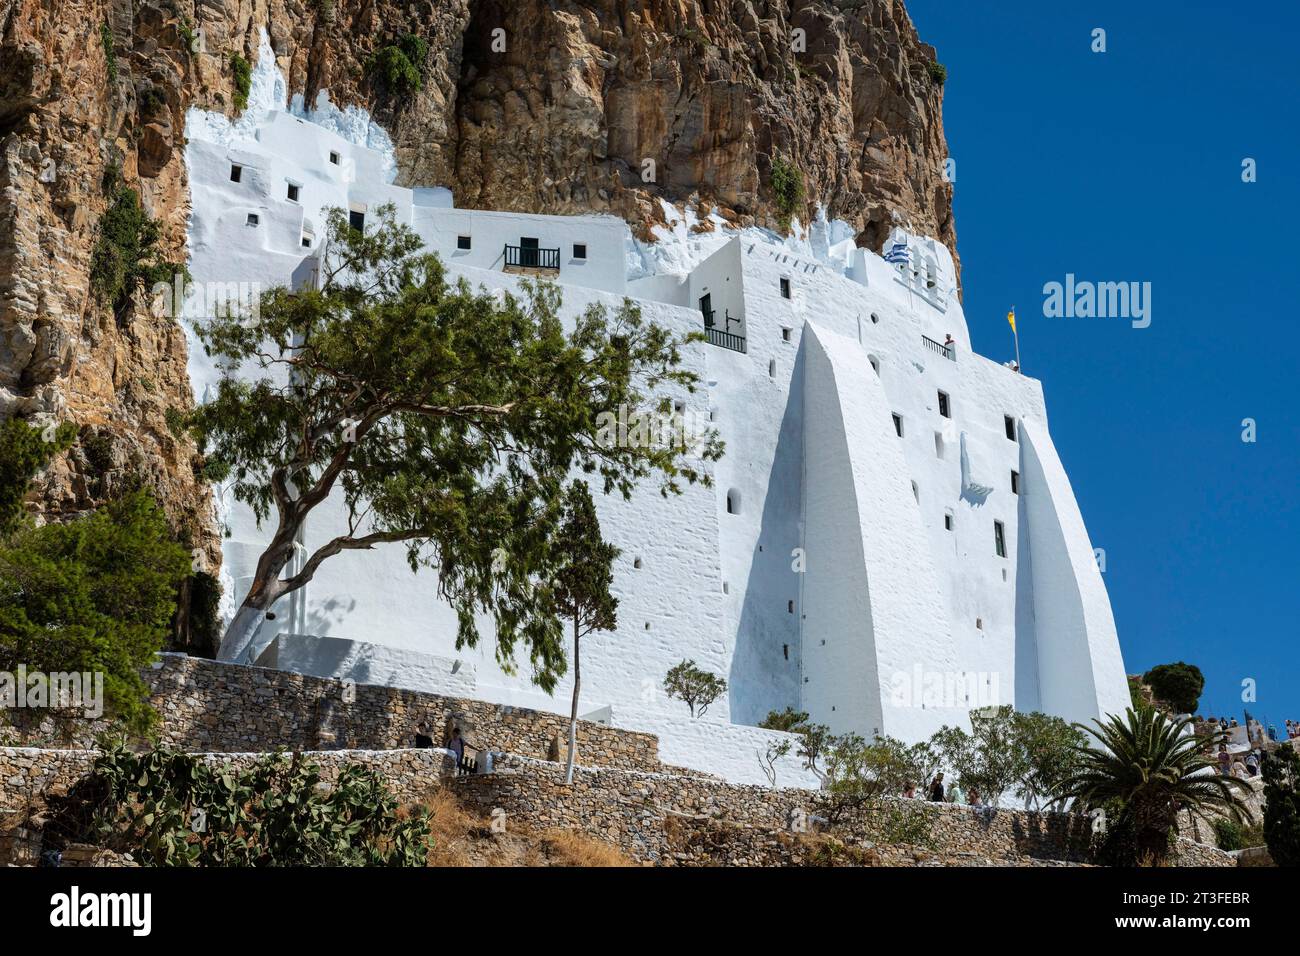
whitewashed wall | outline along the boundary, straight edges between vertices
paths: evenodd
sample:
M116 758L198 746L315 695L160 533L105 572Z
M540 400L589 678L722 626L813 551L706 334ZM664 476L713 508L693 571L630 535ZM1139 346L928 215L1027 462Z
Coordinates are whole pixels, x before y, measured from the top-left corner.
M392 158L367 116L322 109L313 123L283 110L283 86L258 62L255 105L236 126L210 114L192 113L187 128L191 188L190 267L196 281L293 282L314 250L300 245L305 228L319 240L325 205L373 207L390 200L458 275L483 288L519 291L519 278L500 272L500 246L527 234L563 249L585 240L588 261L561 264L564 311L569 320L592 302L614 310L630 288L646 317L684 334L703 326L695 302L707 286L718 314L744 315L745 353L696 343L684 355L704 386L694 394L664 391L697 420L711 420L728 446L725 459L708 469L716 483L666 500L648 485L631 500L602 498L597 505L606 535L624 551L616 567L619 628L584 640L582 713L609 707L619 726L662 732L665 760L752 781L759 770L753 750L771 734L751 728L771 710L803 709L837 729L921 737L942 722L960 722L968 706L1005 702L1079 718L1125 706L1128 690L1103 580L1084 565L1092 547L1048 433L1041 384L972 352L947 250L934 240L909 238L917 269L887 264L821 223L806 242L753 230L695 236L683 221L653 251L630 241L625 224L605 217L544 217L452 209L445 189L402 190L391 185ZM495 659L489 621L480 648L456 650L454 614L437 596L434 576L411 573L398 546L328 560L307 592L306 633L390 648L396 667L409 652L463 660L474 673L478 697L566 713L568 681L549 698L531 684L529 671ZM665 671L685 657L729 680L729 691L704 720L681 725L680 704L662 697ZM267 533L221 489L228 597L239 601ZM342 528L342 503L331 501L309 522L309 549ZM200 400L218 373L200 349L191 347L191 378ZM959 698L936 705L924 698L931 676L962 679ZM954 359L925 348L921 336L957 340ZM285 644L285 660L306 670L306 646ZM994 520L1004 522L1008 555L994 554ZM470 254L455 254L459 234L474 236ZM951 418L938 414L938 390L949 394ZM246 167L242 183L228 181L231 161ZM1016 439L1005 435L1004 414L1017 420ZM1021 495L1010 492L1011 470L1021 472ZM649 274L654 265L681 267L674 275ZM301 185L296 203L284 194L289 181ZM245 225L249 210L263 217L257 228ZM893 413L903 417L904 435L894 434Z

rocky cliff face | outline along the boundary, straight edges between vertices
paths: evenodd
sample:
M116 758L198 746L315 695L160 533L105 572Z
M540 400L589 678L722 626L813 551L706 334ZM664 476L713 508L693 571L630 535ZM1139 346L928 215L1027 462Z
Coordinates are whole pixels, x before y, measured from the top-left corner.
M45 477L37 507L53 517L93 507L124 482L141 478L157 489L175 524L214 563L220 546L192 443L174 428L175 413L190 406L184 335L175 321L151 310L144 296L117 314L91 290L91 255L110 196L103 183L112 170L139 193L146 212L161 223L163 252L183 261L188 196L182 158L184 115L191 104L236 113L235 55L252 60L264 25L293 94L329 90L334 103L365 105L394 137L402 184L450 185L459 206L561 213L607 210L642 226L658 217L656 197L704 203L737 224L777 225L792 213L806 222L818 201L859 229L859 244L878 248L896 220L956 247L941 118L941 87L930 74L935 52L919 40L900 0L584 0L0 0L0 416L77 422L81 440ZM373 51L410 32L428 42L419 89L401 95L374 80L366 64ZM802 198L772 186L774 161L802 174Z

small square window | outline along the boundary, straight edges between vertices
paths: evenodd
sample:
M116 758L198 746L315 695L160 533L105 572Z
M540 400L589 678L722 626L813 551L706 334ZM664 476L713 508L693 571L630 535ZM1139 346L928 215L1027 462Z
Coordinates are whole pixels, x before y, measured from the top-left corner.
M472 249L472 238L468 235L458 235L457 240L457 249L467 251Z
M995 541L995 551L997 556L1001 558L1007 558L1004 524L1000 521L994 521Z
M587 246L585 243L579 244L573 244L573 258L577 260L586 260L587 256Z
M1013 416L1004 416L1004 425L1006 437L1010 440L1016 441L1016 421Z
M942 417L951 418L950 405L948 394L942 391L938 391L938 401L939 413Z
M1019 494L1019 479L1020 477L1018 472L1012 469L1011 474L1011 490L1013 494Z
M787 299L791 299L791 286L789 278L781 277L780 280L780 293L783 298Z
M353 210L349 212L349 227L354 230L359 231L364 231L365 223L365 213L359 211Z
M334 165L340 165L340 154L336 151L329 151L329 162Z
M296 203L299 199L300 191L300 186L290 182L287 186L287 199Z
M301 246L305 248L310 248L312 243L311 237L304 235L301 238Z
M901 416L895 413L892 416L893 423L898 437L903 437L903 420Z
M250 213L247 215L246 224L250 226L256 226L260 223L260 218L258 214Z
M230 182L240 183L242 179L242 167L238 165L232 165L230 172Z

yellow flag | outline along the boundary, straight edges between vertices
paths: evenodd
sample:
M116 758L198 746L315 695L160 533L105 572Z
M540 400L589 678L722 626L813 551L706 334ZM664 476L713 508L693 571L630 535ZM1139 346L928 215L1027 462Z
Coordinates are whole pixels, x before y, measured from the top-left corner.
M1016 330L1015 313L1013 308L1007 315L1007 319L1014 333Z

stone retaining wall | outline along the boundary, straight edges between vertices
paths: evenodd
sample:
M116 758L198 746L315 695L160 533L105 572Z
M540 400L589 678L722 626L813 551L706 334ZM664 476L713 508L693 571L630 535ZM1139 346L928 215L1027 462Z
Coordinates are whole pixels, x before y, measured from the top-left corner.
M64 794L91 772L96 753L88 750L57 750L0 747L0 810L17 811L43 802L46 797ZM305 756L320 765L322 782L332 783L342 768L349 764L358 764L376 771L384 780L395 797L403 803L419 801L441 785L443 780L455 774L455 762L450 752L436 748L381 751L334 751L304 752ZM263 753L205 753L197 755L206 761L242 768L267 755Z
M615 845L636 861L670 865L796 865L805 860L809 845L797 836L820 828L830 806L826 794L816 791L735 785L706 778L594 768L577 768L572 788L564 784L562 765L507 755L497 761L497 772L458 779L457 784L466 802L485 815L504 810L507 825L580 830ZM947 862L1009 865L1034 860L1045 862L1088 862L1090 821L1077 815L968 807L891 799L882 803L893 810L861 812L836 823L831 833L858 846L885 843L895 831L885 814L898 820L922 813L928 819L929 847ZM1186 865L1233 866L1233 857L1217 849L1183 840L1178 847L1177 861ZM730 838L710 838L721 828L733 830Z
M416 729L425 724L438 744L449 722L461 723L467 740L480 748L521 754L543 759L553 755L552 740L567 741L568 720L565 716L522 708L330 679L165 653L157 665L143 674L152 691L151 703L160 715L160 742L188 751L237 753L276 749L324 751L337 749L388 750L413 746ZM578 759L585 764L636 770L660 770L657 736L580 721L578 731ZM83 718L72 721L45 719L39 726L0 728L0 742L20 746L61 746L82 749L93 747L95 735L106 727Z

